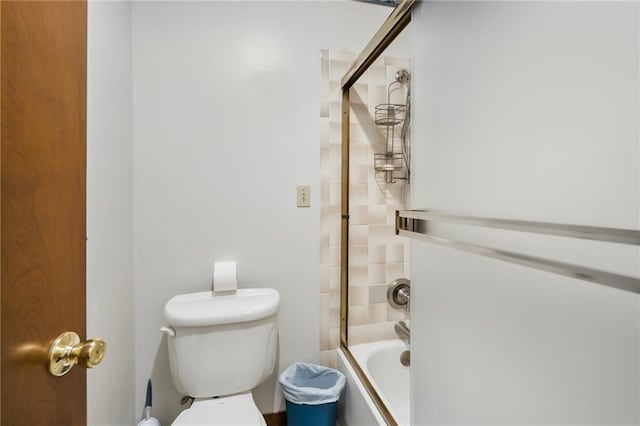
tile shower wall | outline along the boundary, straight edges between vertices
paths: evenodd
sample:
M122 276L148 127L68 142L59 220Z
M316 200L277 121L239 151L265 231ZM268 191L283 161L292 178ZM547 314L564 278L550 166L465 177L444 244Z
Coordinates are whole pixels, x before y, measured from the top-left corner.
M405 208L408 187L405 183L385 184L383 175L375 175L373 167L373 153L385 151L385 130L376 126L373 118L375 106L387 101L387 87L398 69L409 69L409 60L381 56L352 88L351 96L350 151L350 230L349 253L350 258L349 321L349 344L363 343L396 337L393 327L395 321L406 318L404 310L394 310L386 302L387 285L395 278L408 277L408 242L394 234L395 209ZM320 107L321 139L320 169L321 173L320 254L321 259L320 304L320 363L329 366L336 366L335 349L339 346L340 324L340 211L341 181L341 99L340 80L355 58L354 54L321 50L321 103Z

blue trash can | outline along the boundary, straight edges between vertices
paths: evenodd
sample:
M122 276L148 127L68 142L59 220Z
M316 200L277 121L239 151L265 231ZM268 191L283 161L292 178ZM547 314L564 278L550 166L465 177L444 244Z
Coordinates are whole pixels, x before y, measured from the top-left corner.
M279 379L286 401L287 422L288 426L335 426L336 422L338 401L346 380L343 374L336 370L318 365L306 363L294 363L282 372Z

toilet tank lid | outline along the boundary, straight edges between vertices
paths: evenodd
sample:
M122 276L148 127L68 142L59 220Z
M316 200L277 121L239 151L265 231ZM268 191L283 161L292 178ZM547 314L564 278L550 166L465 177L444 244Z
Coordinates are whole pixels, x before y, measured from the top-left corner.
M254 289L238 289L235 294L221 295L215 295L210 291L201 292L178 295L169 300L165 306L164 313L165 319L169 325L181 327L195 327L237 323L257 320L265 318L277 312L279 305L279 294L275 289L265 288L256 288Z

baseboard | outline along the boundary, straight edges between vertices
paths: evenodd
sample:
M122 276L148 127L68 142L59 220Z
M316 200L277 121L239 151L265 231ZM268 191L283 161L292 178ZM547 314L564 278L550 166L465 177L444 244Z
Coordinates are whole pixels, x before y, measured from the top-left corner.
M263 416L268 426L287 426L287 421L286 410L281 412L265 414Z

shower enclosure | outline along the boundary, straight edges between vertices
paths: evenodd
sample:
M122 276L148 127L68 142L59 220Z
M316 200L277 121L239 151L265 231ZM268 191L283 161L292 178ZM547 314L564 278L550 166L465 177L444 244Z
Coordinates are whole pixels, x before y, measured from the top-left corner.
M364 51L356 57L351 67L341 79L342 168L341 172L340 317L340 342L341 352L366 390L382 421L388 424L409 424L410 314L409 303L410 285L409 242L395 233L396 211L407 209L411 169L411 61L405 56L385 50L409 22L412 1L404 1L399 4ZM391 283L399 280L402 284L401 292L389 295L400 297L404 304L388 303L387 294Z
M638 39L640 8L637 4L453 2L402 2L342 78L342 171L340 271L340 352L379 410L381 422L389 424L580 424L639 424L640 378L640 302L640 266L638 124ZM368 166L381 191L388 193L398 213L392 222L385 222L386 238L405 237L402 266L363 264L361 260L379 257L383 229L364 221L361 132L367 119L383 129ZM411 35L425 43L413 45L412 64L405 65L411 89L401 92L414 103L392 99L398 80L387 72L382 103L361 80L410 20L418 23ZM405 345L382 365L402 365L401 353L410 348L412 393L399 398L414 402L407 417L398 414L393 401L378 390L381 378L370 368L391 349L369 350L371 340L388 341L395 339ZM366 320L382 317L381 290L399 278L411 279L411 312L390 308L372 333ZM415 145L403 151L401 121L410 123ZM596 37L591 28L603 28ZM411 194L403 193L411 181Z

